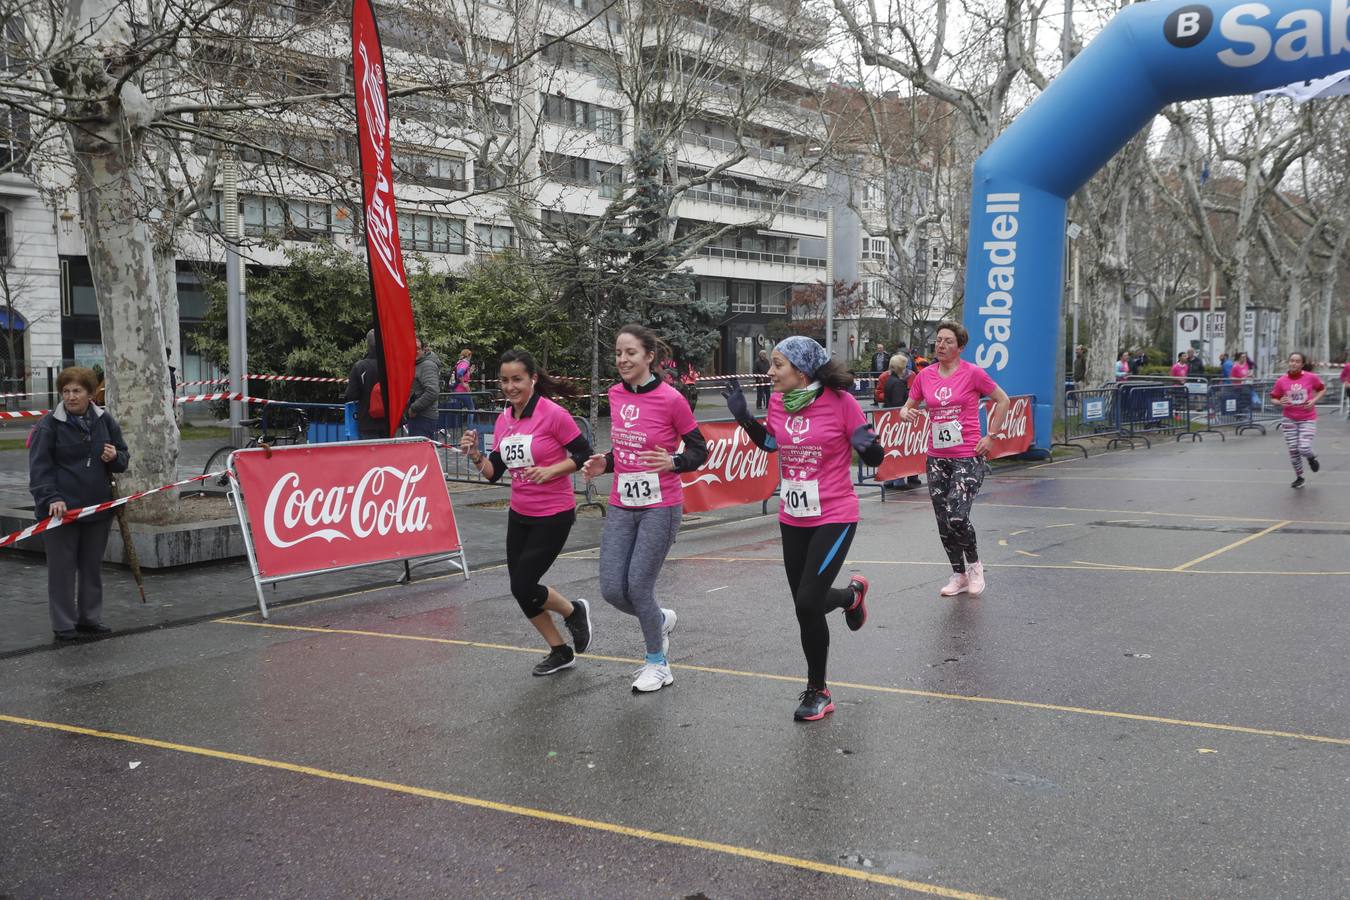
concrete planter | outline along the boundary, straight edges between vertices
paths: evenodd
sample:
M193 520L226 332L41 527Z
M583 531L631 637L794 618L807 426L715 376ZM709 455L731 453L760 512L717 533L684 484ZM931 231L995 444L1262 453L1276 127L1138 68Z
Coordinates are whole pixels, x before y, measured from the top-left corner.
M245 557L245 549L237 519L232 517L207 521L168 525L151 525L132 522L130 526L133 541L142 569L161 569L206 562ZM0 534L7 534L31 526L34 521L31 509L0 508ZM104 556L105 563L124 564L124 548L120 530L114 521ZM44 542L40 535L28 539L9 549L45 554Z

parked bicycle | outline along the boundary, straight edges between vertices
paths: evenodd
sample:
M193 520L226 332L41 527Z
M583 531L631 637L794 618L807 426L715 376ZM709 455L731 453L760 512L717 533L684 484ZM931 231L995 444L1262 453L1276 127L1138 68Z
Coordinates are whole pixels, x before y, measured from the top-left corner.
M266 446L286 446L306 443L309 423L308 417L303 409L286 409L294 414L294 418L278 428L269 426L269 411L265 406L260 417L240 421L243 427L258 430L244 445L244 449ZM225 487L228 483L228 475L224 473L230 454L241 448L232 445L226 445L214 450L203 469L203 476L219 471L220 475L212 481L218 486Z

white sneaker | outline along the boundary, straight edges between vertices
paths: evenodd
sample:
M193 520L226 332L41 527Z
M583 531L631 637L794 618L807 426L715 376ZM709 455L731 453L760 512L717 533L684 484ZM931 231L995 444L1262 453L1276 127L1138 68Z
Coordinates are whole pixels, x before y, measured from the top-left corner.
M673 683L673 676L668 664L645 663L637 672L632 687L633 692L653 692Z
M967 565L967 589L970 596L975 597L980 596L984 591L986 587L986 582L983 570L982 562L974 562Z
M959 594L964 593L968 590L968 576L964 573L953 573L947 584L940 591L940 595L944 597L951 597Z
M673 609L665 608L661 608L662 616L662 655L668 657L669 651L669 636L675 629L677 622L677 615Z

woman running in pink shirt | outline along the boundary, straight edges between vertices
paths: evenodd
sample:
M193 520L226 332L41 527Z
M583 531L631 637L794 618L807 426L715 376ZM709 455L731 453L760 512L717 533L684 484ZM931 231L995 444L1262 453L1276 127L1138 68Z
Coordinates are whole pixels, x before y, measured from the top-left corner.
M1315 437L1317 414L1315 405L1325 394L1326 386L1316 374L1305 370L1305 356L1301 353L1295 352L1289 355L1287 372L1279 377L1271 391L1271 398L1283 408L1282 428L1291 462L1296 476L1290 487L1297 489L1304 486L1303 463L1305 457L1312 472L1319 472L1320 464L1313 452L1312 444Z
M774 347L769 375L774 392L770 399L765 424L760 424L750 413L738 382L733 379L723 391L729 410L757 447L777 453L781 473L779 517L784 563L796 610L807 667L807 683L793 717L798 721L817 721L836 709L825 679L830 638L827 614L841 608L849 630L858 631L867 620L866 596L869 586L866 577L854 574L845 588L832 587L842 567L859 522L859 505L852 478L852 459L855 449L867 465L880 465L884 451L852 393L853 379L814 339L792 335Z
M669 551L676 539L682 518L683 491L679 473L698 469L707 457L707 446L683 394L652 372L656 359L674 354L651 330L633 323L620 328L615 341L616 364L621 380L609 389L612 450L589 458L583 470L588 480L608 471L615 474L601 541L599 569L601 592L607 603L638 619L646 649L644 664L635 674L632 691L643 693L656 691L674 682L668 658L669 636L678 619L673 609L659 607L655 585Z
M928 485L942 543L954 572L939 594L949 597L964 593L979 597L986 585L982 564L978 559L976 533L970 519L971 509L986 472L990 436L981 436L980 407L982 397L991 396L996 403L989 417L991 426L1005 422L1010 399L985 370L959 357L968 340L968 331L958 323L947 321L938 325L935 341L936 365L929 366L913 380L910 397L900 415L905 422L914 420L918 403L925 403L931 424L927 460Z
M570 478L589 458L592 449L568 412L550 398L569 391L543 371L527 351L513 348L500 357L499 383L509 405L497 418L494 431L495 447L488 456L479 452L476 430L466 430L461 437L461 450L491 483L511 472L511 494L506 543L510 588L523 613L549 645L549 654L532 669L535 676L545 676L573 666L575 653L585 653L593 637L588 604L584 599L569 601L556 590L540 582L563 548L575 521L575 499ZM573 640L573 647L566 644L549 613L560 614Z

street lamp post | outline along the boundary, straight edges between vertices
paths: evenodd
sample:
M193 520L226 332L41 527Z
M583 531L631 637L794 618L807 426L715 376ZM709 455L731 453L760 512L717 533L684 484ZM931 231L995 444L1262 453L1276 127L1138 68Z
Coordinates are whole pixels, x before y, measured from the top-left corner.
M1070 240L1072 248L1071 264L1072 276L1072 308L1073 312L1072 329L1072 344L1073 352L1076 353L1079 342L1080 301L1079 292L1079 245L1077 240L1082 232L1082 228L1078 224L1071 222L1067 225L1066 233Z
M834 208L832 204L827 210L826 223L826 284L825 297L826 301L825 318L825 347L828 356L833 354L834 300Z
M241 235L238 205L237 178L237 164L232 155L221 160L222 180L222 223L226 254L225 258L227 290L227 335L229 366L229 392L241 396L246 390L247 347L246 320L242 267L238 251L238 241ZM243 447L245 439L242 423L244 403L232 399L229 404L229 421L232 444Z

